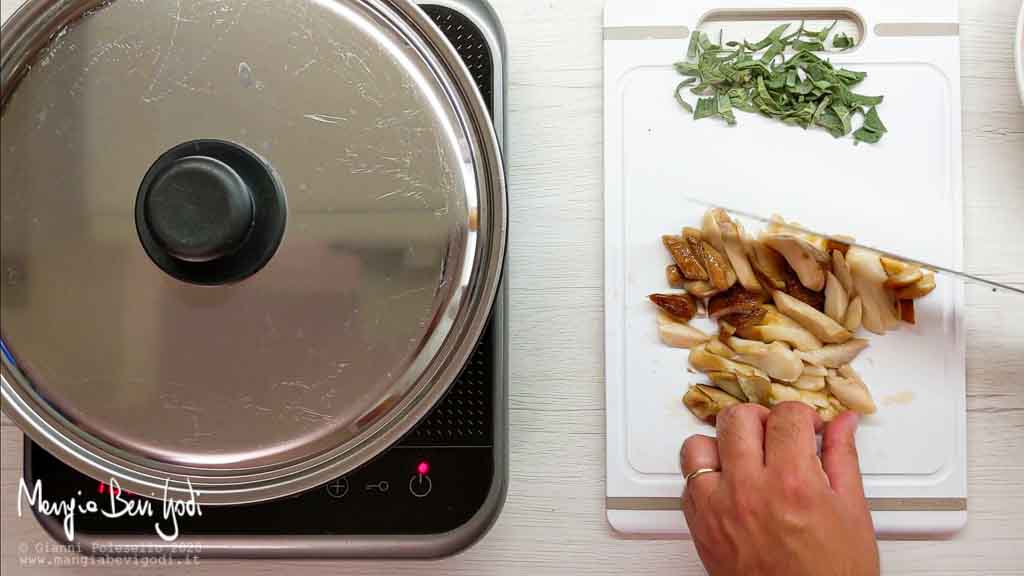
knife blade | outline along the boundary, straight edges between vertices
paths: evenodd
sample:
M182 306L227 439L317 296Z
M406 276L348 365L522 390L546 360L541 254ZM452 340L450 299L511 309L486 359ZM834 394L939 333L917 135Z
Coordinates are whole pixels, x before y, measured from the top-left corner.
M1024 295L1024 289L1018 288L954 269L903 256L858 242L852 242L848 239L818 232L799 225L785 223L783 226L799 232L816 236L839 243L854 246L874 252L886 257L928 269L972 283L985 286L995 291L1003 291L1020 295ZM778 221L747 211L730 208L717 204L692 198L687 199L692 202L710 208L718 208L730 214L767 224L778 224Z

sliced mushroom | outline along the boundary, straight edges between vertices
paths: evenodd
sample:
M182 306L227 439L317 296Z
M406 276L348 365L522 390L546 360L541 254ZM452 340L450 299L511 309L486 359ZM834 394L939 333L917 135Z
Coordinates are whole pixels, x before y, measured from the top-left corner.
M689 349L706 342L712 338L700 330L684 323L679 322L667 313L659 310L658 315L658 332L660 340L665 344L671 347Z
M741 387L735 374L724 372L709 372L708 376L712 384L740 400L745 402L748 400Z
M767 295L762 292L751 292L746 290L740 285L734 285L733 287L710 298L708 306L709 316L714 319L733 314L748 313L752 310L756 310L767 301Z
M923 271L917 267L908 266L901 273L894 275L890 275L884 284L885 288L892 290L904 288L916 284L923 276Z
M927 273L922 276L922 278L912 285L901 289L896 294L897 298L903 300L911 300L921 298L932 292L936 287L935 277L934 273Z
M812 391L818 391L823 390L826 386L825 376L819 376L803 374L791 385L794 387L801 390Z
M795 382L803 372L803 362L789 347L780 342L766 344L762 342L731 337L728 341L729 347L736 352L735 360L739 362L749 364L767 373L771 378L785 382Z
M695 347L690 351L689 362L694 369L704 373L719 372L727 372L738 376L755 377L763 379L769 379L766 373L752 366L736 362L722 356L710 352L714 347L713 343L717 341L712 339L708 344Z
M709 243L717 250L721 252L725 252L725 247L721 232L720 223L729 219L728 215L721 209L714 208L707 211L703 218L701 231L703 239Z
M895 302L893 296L884 288L884 284L888 277L882 265L878 254L859 247L851 247L846 256L854 282L854 288L856 292L862 299L862 323L864 328L876 334L883 334L888 330L898 325L898 319L895 314Z
M727 257L708 242L704 241L696 242L691 240L691 246L701 259L708 275L710 283L720 290L728 289L737 282L737 277Z
M844 327L852 333L856 333L861 326L862 320L863 306L861 296L856 296L851 302L847 309L845 318L843 323Z
M708 274L704 267L698 255L694 253L691 243L685 238L681 236L675 236L667 235L662 237L663 243L668 250L683 276L690 280L708 280Z
M823 377L827 376L828 372L827 368L823 366L814 365L810 364L805 364L804 368L803 375L808 376L816 377L818 376Z
M726 255L735 273L740 284L748 291L757 292L763 291L761 285L754 273L748 258L744 238L745 234L741 224L729 220L720 222L720 228Z
M767 314L767 309L763 306L744 308L737 312L730 314L718 317L719 326L727 324L735 331L742 328L759 325L764 319Z
M855 238L850 236L838 235L834 235L831 237L826 239L826 250L831 253L837 251L841 253L841 255L845 255L851 244L855 242Z
M773 233L763 233L760 238L764 243L781 254L796 273L802 285L813 291L821 291L825 284L825 275L822 265L832 261L827 253L798 235L787 232L775 232Z
M900 320L912 325L916 325L916 316L914 300L898 300Z
M905 262L885 256L880 256L880 262L887 275L891 277L900 275L917 267Z
M836 368L850 363L869 345L869 341L865 339L854 338L844 343L825 346L817 350L802 352L796 352L797 356L809 364L829 368Z
M788 266L783 256L759 240L750 240L747 245L748 251L748 257L752 267L760 277L760 282L768 288L784 289L786 285L786 277L789 273Z
M845 253L835 249L832 253L832 270L835 275L850 299L854 297L852 276L848 265L845 258Z
M773 300L779 311L793 319L825 343L841 343L850 339L853 335L831 318L793 297L781 291L773 291Z
M715 295L721 292L721 291L707 281L687 281L682 285L686 292L698 298L704 299Z
M701 420L710 420L726 408L741 403L738 399L721 390L708 386L698 384L690 387L683 398L683 402L692 413Z
M710 339L707 343L706 349L709 353L728 359L733 359L737 354L727 345L719 339Z
M656 305L662 310L683 323L689 322L696 313L696 303L690 295L686 294L651 294L649 297L650 301Z
M739 373L737 375L738 382L749 402L755 403L766 406L770 406L771 380L761 373L753 373L749 374Z
M736 332L740 337L769 343L778 341L786 343L799 350L804 351L816 350L822 347L822 342L799 324L788 317L780 313L772 306L764 306L766 316L757 326L741 327Z
M839 373L835 376L826 377L829 390L842 404L850 409L863 414L871 414L878 410L869 390L859 375L848 364L839 369Z
M803 403L817 410L818 409L829 407L828 396L825 392L819 391L801 390L781 384L775 383L771 383L771 397L770 404L775 405L783 402L792 401Z
M676 264L671 264L666 267L666 279L669 286L675 289L684 289L686 280L685 280Z
M849 304L848 292L845 290L840 281L833 273L828 272L826 276L825 299L825 314L838 323L842 323L845 319L845 315Z
M767 374L759 369L749 365L736 362L710 352L709 349L714 348L716 340L712 340L706 345L698 346L691 350L689 356L689 361L692 367L704 373L723 372L735 375L739 385L748 399L752 402L767 405L771 381Z

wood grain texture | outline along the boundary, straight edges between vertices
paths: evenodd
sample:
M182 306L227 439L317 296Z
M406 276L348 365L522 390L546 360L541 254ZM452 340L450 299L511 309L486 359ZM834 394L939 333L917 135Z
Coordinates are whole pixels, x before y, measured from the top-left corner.
M317 575L510 575L514 574L653 575L704 574L691 543L683 541L641 541L617 537L604 520L603 266L602 261L601 0L493 0L505 24L510 47L508 159L511 202L510 264L512 357L511 444L511 484L504 513L482 542L455 558L430 562L254 561L203 561L188 574ZM979 576L1021 574L1024 559L1024 311L1019 300L971 288L967 297L969 522L966 530L948 542L881 542L884 573L906 575L966 574ZM1019 0L962 0L961 13L965 202L965 261L969 271L1024 286L1024 246L1019 239L1024 217L1024 112L1016 92L1011 48ZM4 574L138 574L138 567L27 568L19 564L19 546L49 541L32 518L17 518L15 497L21 458L21 433L5 418L0 423L2 458L0 485L3 532L0 553ZM20 0L2 0L2 14L7 17ZM184 573L183 568L156 567L152 573Z

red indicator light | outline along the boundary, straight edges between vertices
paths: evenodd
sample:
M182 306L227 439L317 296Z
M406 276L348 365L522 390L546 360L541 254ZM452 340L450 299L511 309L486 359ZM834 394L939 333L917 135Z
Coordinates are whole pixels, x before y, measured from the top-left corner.
M430 469L428 461L420 461L417 467L417 471L420 476L424 476L428 474Z

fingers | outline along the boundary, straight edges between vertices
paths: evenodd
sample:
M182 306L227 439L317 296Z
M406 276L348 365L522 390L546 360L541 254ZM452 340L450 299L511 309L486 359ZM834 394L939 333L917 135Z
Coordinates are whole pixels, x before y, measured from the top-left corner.
M715 420L718 434L718 444L722 473L724 477L752 478L761 473L764 467L764 427L770 413L768 409L762 406L753 404L740 404L728 408L720 413Z
M857 451L854 437L858 424L859 416L850 410L842 413L825 427L823 436L822 449L822 464L833 490L845 499L863 500L864 495Z
M765 435L765 462L768 467L789 467L812 464L817 468L817 455L816 430L822 427L821 418L813 409L799 402L784 402L774 408L767 420Z
M680 457L681 469L684 476L691 474L698 470L705 469L720 471L721 467L716 439L702 435L695 435L686 439L682 447ZM720 476L718 472L702 474L686 482L685 491L688 491L698 505L706 499L707 495L711 493L719 480Z

